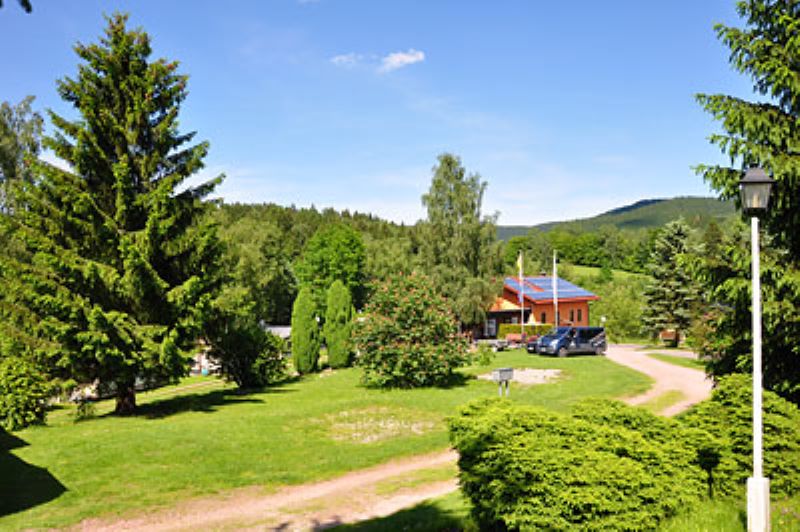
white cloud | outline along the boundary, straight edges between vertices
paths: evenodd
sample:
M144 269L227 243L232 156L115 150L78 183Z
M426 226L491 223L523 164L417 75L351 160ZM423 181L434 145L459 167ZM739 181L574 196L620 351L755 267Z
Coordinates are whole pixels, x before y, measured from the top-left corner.
M363 55L352 52L345 54L337 55L331 58L330 62L337 66L344 67L352 67L356 65L363 59Z
M378 69L379 72L384 73L390 72L412 64L424 61L425 57L425 53L412 48L405 52L397 52L391 53L381 59L381 65Z

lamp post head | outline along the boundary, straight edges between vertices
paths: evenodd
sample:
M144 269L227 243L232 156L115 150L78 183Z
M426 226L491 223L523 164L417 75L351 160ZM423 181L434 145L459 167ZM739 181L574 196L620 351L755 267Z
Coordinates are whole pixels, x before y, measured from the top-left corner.
M759 216L765 213L767 209L772 185L776 182L767 175L767 174L761 167L751 167L746 171L744 176L739 182L742 206L744 213L753 216Z

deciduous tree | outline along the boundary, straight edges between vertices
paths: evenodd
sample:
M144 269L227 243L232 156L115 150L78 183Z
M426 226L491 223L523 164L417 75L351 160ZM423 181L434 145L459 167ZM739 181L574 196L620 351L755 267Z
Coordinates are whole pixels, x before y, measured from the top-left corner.
M458 157L447 153L439 156L438 163L433 169L433 177L429 191L421 199L427 210L427 219L422 225L422 234L420 254L426 273L435 279L436 283L452 303L452 308L462 324L470 326L482 323L485 318L485 313L497 293L499 285L491 280L502 273L502 258L500 245L496 241L496 215L486 217L482 213L482 203L487 184L478 174L467 174Z
M31 181L33 178L29 159L35 159L40 153L43 122L42 116L32 110L33 96L28 96L18 104L13 106L5 101L0 106L0 213L8 212L12 208L10 195L14 181L24 180Z
M341 222L320 228L308 242L304 250L302 257L296 266L296 271L300 286L310 287L318 309L324 316L325 304L325 296L328 288L336 279L341 280L350 291L357 309L363 305L365 293L366 252L361 233Z

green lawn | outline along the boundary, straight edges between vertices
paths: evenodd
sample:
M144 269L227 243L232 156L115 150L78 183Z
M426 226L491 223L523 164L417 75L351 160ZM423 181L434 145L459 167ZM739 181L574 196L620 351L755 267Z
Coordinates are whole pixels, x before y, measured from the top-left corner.
M397 530L420 531L474 531L479 530L469 514L470 503L462 496L460 490L446 496L429 500L386 517L338 527L333 530L341 532L392 532ZM708 500L664 522L659 529L662 532L744 532L746 528L746 516L745 501L725 500ZM800 532L800 496L787 500L773 501L771 511L772 530L779 532Z
M469 378L461 385L445 388L382 391L360 387L357 368L320 374L244 395L212 378L189 378L179 386L140 395L141 415L129 418L110 417L111 402L98 404L98 418L74 423L72 406L51 413L48 426L30 428L0 439L0 457L0 529L57 527L73 524L85 518L109 514L134 515L146 508L167 507L182 499L222 492L236 487L260 485L267 491L281 486L337 476L345 472L375 465L396 457L432 452L449 446L444 419L468 400L497 394L495 383ZM498 354L490 368L468 368L463 373L468 377L502 366L563 369L563 378L552 384L527 387L512 385L511 400L561 410L587 396L610 397L635 394L649 388L649 378L600 357L573 357L565 359L532 356L520 350Z
M676 365L705 371L705 363L695 358L687 358L674 355L659 353L647 353L647 355L658 360Z

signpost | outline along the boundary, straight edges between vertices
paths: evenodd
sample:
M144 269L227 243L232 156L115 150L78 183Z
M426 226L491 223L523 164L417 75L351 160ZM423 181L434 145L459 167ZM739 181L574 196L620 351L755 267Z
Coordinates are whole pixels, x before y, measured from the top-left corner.
M492 376L493 380L498 383L499 387L499 396L503 397L503 388L505 384L505 395L509 397L510 391L510 382L513 378L513 368L500 368L493 371Z

